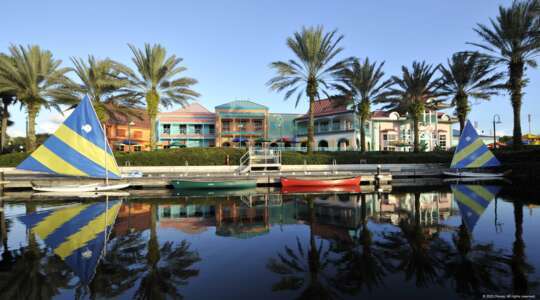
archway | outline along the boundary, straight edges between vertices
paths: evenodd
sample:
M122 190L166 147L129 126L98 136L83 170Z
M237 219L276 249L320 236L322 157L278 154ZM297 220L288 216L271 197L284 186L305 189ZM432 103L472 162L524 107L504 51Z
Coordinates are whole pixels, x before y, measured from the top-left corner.
M270 148L278 148L278 144L274 142L270 144Z
M291 143L289 142L284 142L284 147L286 148L290 148L291 147Z
M222 142L222 147L228 148L229 146L230 148L230 143L228 142L224 142L223 144Z
M343 138L338 141L338 148L340 151L344 151L348 149L349 145L349 140L344 138Z
M320 140L318 144L318 150L321 151L326 151L328 148L328 142L325 140Z

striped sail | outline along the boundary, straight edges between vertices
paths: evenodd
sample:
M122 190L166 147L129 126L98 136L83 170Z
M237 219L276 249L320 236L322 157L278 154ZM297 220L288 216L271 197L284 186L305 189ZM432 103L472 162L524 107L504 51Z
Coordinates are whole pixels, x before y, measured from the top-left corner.
M466 185L458 184L451 187L454 198L457 202L462 218L469 231L472 232L476 224L490 203L495 197L501 188L496 186Z
M114 224L121 205L121 200L90 204L79 204L61 208L37 212L19 217L20 221L35 234L57 255L68 265L79 278L82 284L88 285L94 276L97 265L103 253L108 236Z
M16 168L53 174L99 178L104 178L108 177L114 179L120 179L120 172L115 159L109 146L105 139L105 135L91 102L88 97L84 97L80 103L54 134L50 137Z
M467 121L454 154L450 167L453 168L475 168L500 166L500 163L479 137L476 131L470 122L471 121Z

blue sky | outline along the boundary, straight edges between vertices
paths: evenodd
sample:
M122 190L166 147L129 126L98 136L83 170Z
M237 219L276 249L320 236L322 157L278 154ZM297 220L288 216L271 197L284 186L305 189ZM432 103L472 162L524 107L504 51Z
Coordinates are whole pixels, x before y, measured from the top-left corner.
M270 62L292 58L292 54L285 44L286 38L303 26L322 25L328 29L336 29L345 36L342 45L345 49L342 56L358 56L386 62L385 72L389 75L399 74L402 65L410 65L413 60L423 60L435 64L443 62L456 51L474 48L465 42L479 40L473 29L476 23L487 23L489 18L496 16L498 4L510 5L511 1L475 0L434 1L426 0L392 1L388 0L354 1L337 0L333 1L312 0L292 1L261 0L257 1L97 1L21 1L4 2L2 21L2 32L0 36L0 51L6 51L10 44L37 44L52 51L56 58L62 59L65 65L70 65L69 56L86 57L89 53L101 58L109 57L132 66L128 42L141 47L145 42L160 43L173 53L183 58L188 71L184 74L200 80L195 89L202 94L200 103L212 110L214 106L236 99L248 99L268 106L272 112L305 112L308 106L304 101L295 109L293 101L283 102L283 95L270 91L265 84L275 74L268 66ZM473 106L471 120L478 122L480 127L488 132L494 113L501 114L503 123L500 127L508 135L512 129L511 108L508 95L501 95L488 102ZM522 119L524 133L528 131L527 114L532 114L533 131L540 132L540 69L527 71L530 83L525 92ZM38 131L53 131L59 119L56 113L43 111L38 118ZM17 106L13 110L15 125L9 131L14 134L25 132L25 115Z

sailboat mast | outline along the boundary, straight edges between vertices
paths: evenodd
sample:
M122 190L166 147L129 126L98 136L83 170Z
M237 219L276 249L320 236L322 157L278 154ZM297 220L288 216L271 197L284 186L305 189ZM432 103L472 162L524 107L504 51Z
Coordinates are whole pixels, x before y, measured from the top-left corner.
M107 144L108 146L107 139L106 125L104 122L103 127L104 139L104 143L103 145L104 149L105 163L104 161L105 171L106 185L110 185L109 184L108 167L107 162L108 155L107 150Z

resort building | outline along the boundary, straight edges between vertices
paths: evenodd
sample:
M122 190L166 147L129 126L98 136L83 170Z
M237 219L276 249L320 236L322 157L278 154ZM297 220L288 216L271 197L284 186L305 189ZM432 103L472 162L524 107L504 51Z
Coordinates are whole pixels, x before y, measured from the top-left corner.
M150 134L150 121L145 110L137 110L137 116L129 116L118 113L113 113L106 122L106 133L109 144L113 149L115 151L122 151L126 152L135 151L145 151L150 150L149 140Z
M315 108L314 112L315 118L315 140L316 148L320 151L331 151L356 150L360 148L360 130L358 117L352 108L337 101L325 99L315 102ZM413 141L412 120L405 115L401 115L397 112L381 111L374 111L370 119L364 124L366 136L366 150L371 151L412 151ZM452 145L452 124L456 122L451 116L441 112L425 112L420 122L420 143L426 152L438 149L449 149ZM308 113L294 120L298 138L304 147L307 142L307 133Z
M187 147L211 147L215 146L215 115L199 104L195 102L181 109L170 112L159 113L157 119L157 135L159 147L164 148Z
M268 140L270 147L281 147L288 148L297 146L296 131L294 120L297 118L303 116L300 114L278 113L270 113L268 120Z
M234 101L220 105L215 107L215 144L219 147L224 147L247 146L268 141L268 120L269 116L268 107L246 100Z

